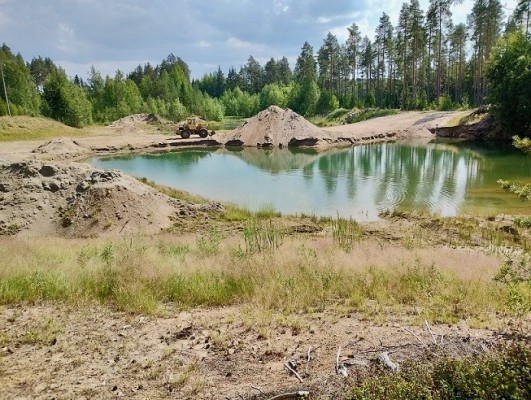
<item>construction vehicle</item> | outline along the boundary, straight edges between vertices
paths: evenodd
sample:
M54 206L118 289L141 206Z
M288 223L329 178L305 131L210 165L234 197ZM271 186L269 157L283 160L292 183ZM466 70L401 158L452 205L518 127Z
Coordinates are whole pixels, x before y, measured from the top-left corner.
M198 116L192 116L187 118L185 122L178 127L177 132L181 137L181 138L185 139L189 138L193 134L198 134L202 139L215 134L214 130L209 132L209 131L206 127L205 123Z

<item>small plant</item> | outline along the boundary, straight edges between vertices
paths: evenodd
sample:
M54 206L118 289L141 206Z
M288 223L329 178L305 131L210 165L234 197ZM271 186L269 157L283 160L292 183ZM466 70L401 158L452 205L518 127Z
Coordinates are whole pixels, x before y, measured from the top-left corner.
M48 319L42 324L29 329L18 339L21 344L40 345L49 345L53 343L57 334L61 331L60 330L52 319Z
M114 248L112 244L106 244L100 254L101 259L103 260L106 265L110 265L114 260L114 255L115 253Z
M271 220L264 222L259 219L252 219L244 224L243 233L244 236L246 253L250 254L258 252L259 253L265 251L273 251L280 247L284 234L284 232L276 227Z
M76 214L75 208L72 206L71 206L64 208L60 209L60 210L59 214L62 227L66 228L73 224L73 221Z
M512 257L506 257L504 263L494 278L494 280L505 284L513 285L511 284L526 283L531 284L531 257L526 254L522 254L519 258L515 259Z
M531 216L525 216L527 217L521 216L519 217L515 217L514 216L513 221L518 227L525 228L531 228Z
M351 218L348 220L339 217L339 214L337 218L331 221L332 226L333 238L334 242L342 249L346 252L352 251L352 247L355 240L357 240L362 236L363 232L362 228L356 221Z
M20 231L20 227L16 224L15 223L7 226L7 232L9 235L13 235Z
M207 237L203 236L199 237L197 241L197 248L200 254L205 256L209 256L219 254L221 241L223 240L223 236L221 232L215 227L211 227Z

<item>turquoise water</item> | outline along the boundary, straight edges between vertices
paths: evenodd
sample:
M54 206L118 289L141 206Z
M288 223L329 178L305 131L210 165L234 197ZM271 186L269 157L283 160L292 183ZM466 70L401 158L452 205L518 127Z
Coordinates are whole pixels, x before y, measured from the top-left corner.
M531 206L502 191L496 182L499 178L531 182L531 158L512 148L498 145L488 146L465 143L405 143L364 145L321 152L299 149L248 149L238 150L195 148L160 154L130 155L90 160L92 164L101 169L118 169L137 177L145 177L158 183L197 194L213 200L229 202L255 210L270 206L284 214L306 213L321 216L351 216L359 220L374 220L381 211L396 209L409 210L419 209L446 216L468 213L488 214L503 213L531 214Z

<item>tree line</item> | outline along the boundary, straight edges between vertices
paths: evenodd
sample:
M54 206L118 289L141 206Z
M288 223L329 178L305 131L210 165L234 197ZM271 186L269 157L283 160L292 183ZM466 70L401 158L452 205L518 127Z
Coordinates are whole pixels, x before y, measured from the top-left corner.
M372 40L363 35L355 22L348 29L348 37L343 44L330 32L316 52L307 41L303 45L292 71L286 57L268 60L263 66L251 55L239 70L231 67L226 76L221 68L196 80L191 80L188 65L181 59L171 54L158 65L140 65L127 75L118 70L114 77L102 75L93 67L85 82L77 76L72 80L48 58L35 58L27 63L4 44L0 50L5 80L4 88L10 102L10 110L4 92L0 96L0 114L45 115L73 126L82 126L95 122L110 122L131 113L150 112L178 121L191 113L198 114L210 120L220 120L225 114L247 117L272 104L290 108L305 116L324 115L338 108L372 107L414 110L431 108L446 109L481 105L491 101L493 84L488 79L503 81L503 65L493 74L490 59L495 55L500 59L507 53L495 48L502 35L506 42L521 47L515 53L524 55L523 68L517 76L511 76L512 82L523 83L523 97L529 94L528 72L529 56L529 0L519 0L515 11L506 20L500 0L476 0L465 24L452 24L451 7L460 0L431 0L426 11L421 9L418 0L412 0L402 5L396 27L391 23L389 15L383 12ZM525 119L530 111L524 109L521 117ZM509 39L518 35L523 40Z

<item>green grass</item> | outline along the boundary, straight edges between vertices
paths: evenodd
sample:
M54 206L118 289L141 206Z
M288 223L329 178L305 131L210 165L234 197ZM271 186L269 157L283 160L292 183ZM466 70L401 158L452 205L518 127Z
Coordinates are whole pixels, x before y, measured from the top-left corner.
M0 253L4 261L0 276L0 304L18 304L57 301L75 304L95 301L120 310L135 312L157 313L167 303L183 308L240 304L287 314L298 311L317 311L332 307L343 307L377 320L394 310L407 315L410 309L417 310L411 318L439 323L453 323L463 319L483 321L502 316L517 316L530 304L531 288L525 283L505 285L492 279L495 271L481 273L481 266L467 266L478 273L465 275L413 257L410 250L395 248L381 248L381 244L354 242L350 254L338 247L332 238L289 237L284 234L283 228L270 221L255 219L247 222L238 237L234 238L214 228L205 235L178 237L170 235L154 238L136 238L128 240L103 241L95 239L68 241L41 239L26 243L15 238L4 238ZM378 261L380 254L397 254L387 261ZM375 254L365 261L361 261L364 254Z
M340 248L349 253L352 249L353 244L355 240L359 240L363 234L363 230L357 222L351 218L348 220L339 217L339 214L336 219L331 220L333 238L334 240Z

